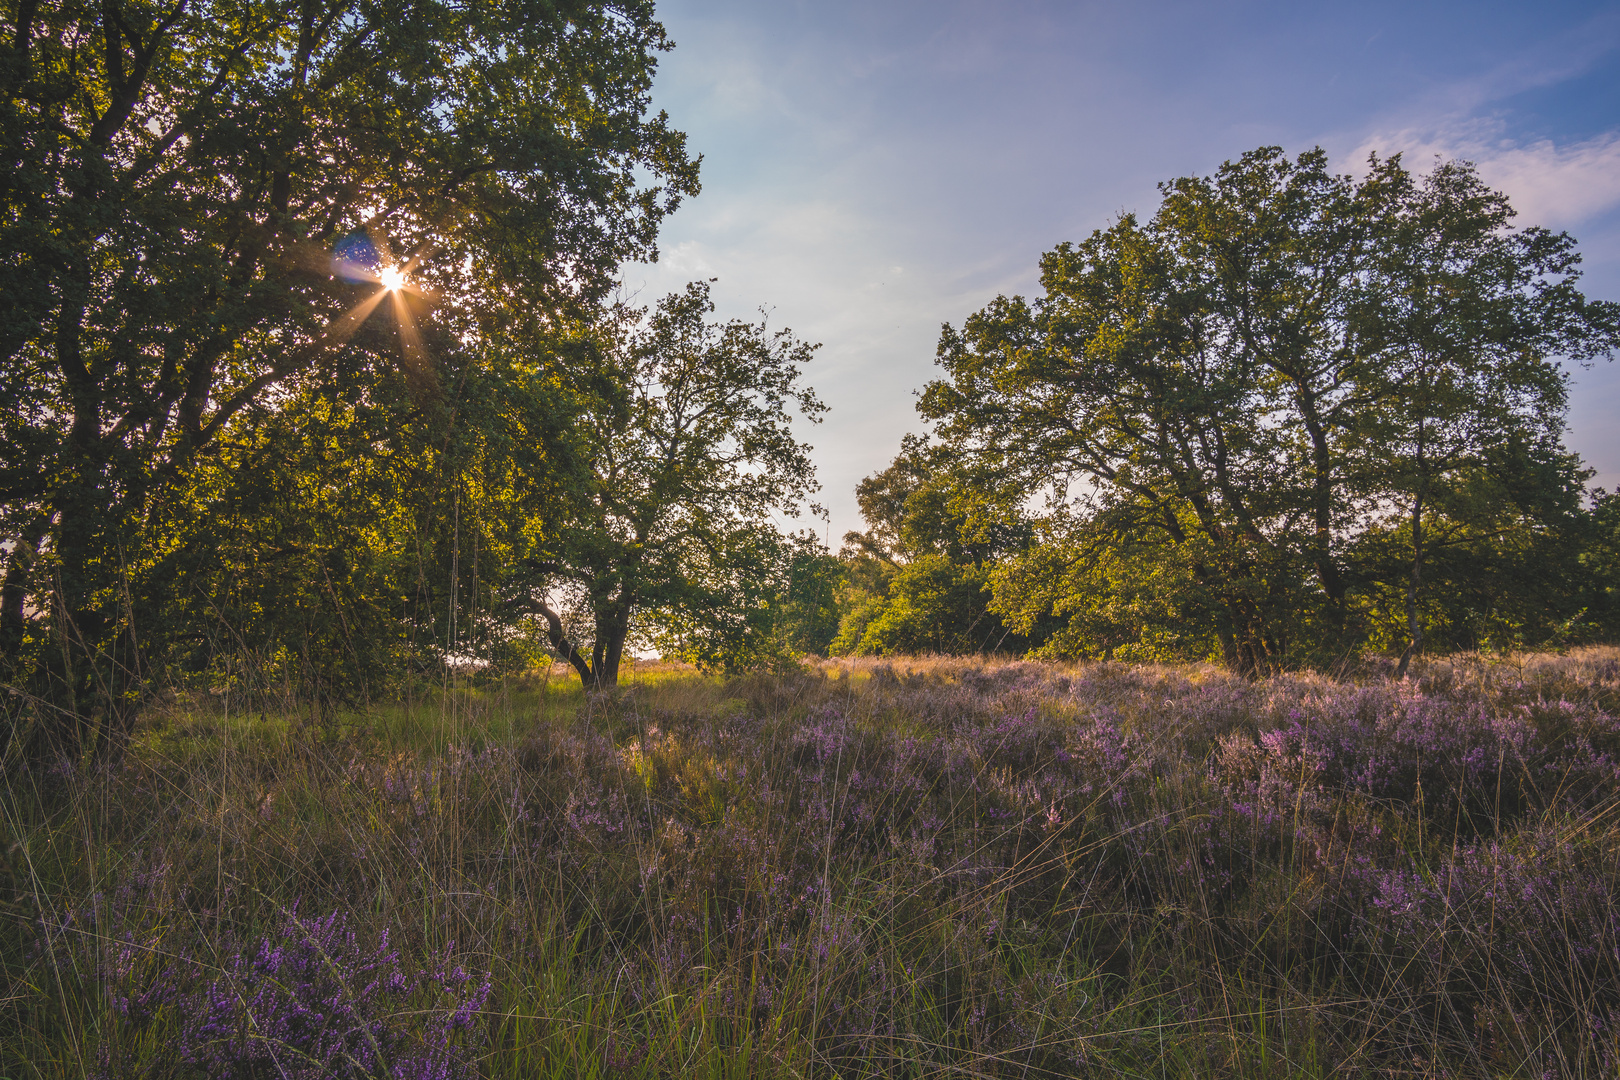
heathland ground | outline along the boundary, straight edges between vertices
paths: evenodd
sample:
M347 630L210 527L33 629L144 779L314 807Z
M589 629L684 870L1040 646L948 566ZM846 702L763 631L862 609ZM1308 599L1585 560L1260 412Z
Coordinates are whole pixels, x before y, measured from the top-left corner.
M1251 681L1209 666L1061 665L952 659L843 660L723 681L671 664L637 664L616 693L586 696L564 670L480 685L441 685L365 711L314 717L266 700L179 696L150 711L116 771L19 771L0 793L0 1076L776 1077L815 1076L1613 1076L1620 1059L1620 649L1552 655L1426 659L1401 681L1381 661L1333 674L1292 673Z

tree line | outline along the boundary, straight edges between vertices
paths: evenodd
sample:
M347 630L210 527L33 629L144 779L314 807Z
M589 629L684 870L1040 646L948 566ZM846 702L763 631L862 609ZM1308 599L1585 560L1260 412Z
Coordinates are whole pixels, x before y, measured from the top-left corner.
M1418 649L1538 647L1613 637L1620 628L1620 496L1585 486L1592 474L1562 443L1571 366L1611 359L1620 337L1620 306L1583 297L1574 239L1536 227L1513 228L1510 203L1461 161L1415 175L1398 158L1371 159L1362 178L1332 173L1321 150L1290 157L1263 147L1205 177L1170 180L1151 219L1128 215L1078 244L1062 244L1041 258L1041 297L1002 297L942 334L937 358L944 375L926 387L918 406L934 437L908 438L890 468L865 480L858 495L869 528L845 541L846 609L834 647L857 652L1018 648L1053 656L1218 660L1243 673L1340 663L1368 648L1396 655L1401 675Z
M119 757L153 697L179 685L295 703L314 718L460 670L505 673L561 658L589 688L615 685L626 650L643 647L725 672L813 653L999 652L1154 659L1213 657L1250 674L1383 648L1407 661L1418 648L1575 641L1614 633L1618 505L1561 444L1568 367L1613 355L1620 309L1581 296L1573 239L1511 224L1508 202L1459 162L1418 177L1390 158L1357 179L1330 173L1324 154L1256 150L1207 178L1173 180L1150 221L1130 217L1043 257L1041 298L1000 298L945 334L919 411L934 426L858 489L866 524L837 555L776 525L816 491L805 429L825 408L802 378L815 346L763 322L716 320L707 281L640 307L615 292L625 261L655 258L659 222L699 189L699 161L649 95L664 32L644 0L197 2L16 4L3 54L0 370L0 754L6 764Z

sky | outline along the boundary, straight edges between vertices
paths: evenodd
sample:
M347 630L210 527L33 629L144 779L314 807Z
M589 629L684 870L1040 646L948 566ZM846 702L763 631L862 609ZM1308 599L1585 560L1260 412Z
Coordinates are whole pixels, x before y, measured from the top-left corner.
M942 323L958 324L1000 294L1038 294L1038 256L1065 240L1078 241L1125 213L1153 214L1161 181L1212 171L1256 146L1327 150L1336 171L1354 172L1373 150L1425 169L1438 157L1473 160L1485 180L1509 195L1520 223L1568 230L1581 244L1587 296L1620 301L1620 3L1356 2L1059 3L880 0L669 0L658 12L676 48L662 57L652 99L702 156L702 192L663 224L660 261L624 268L625 285L644 305L696 278L711 278L719 316L768 320L822 346L805 375L831 411L799 437L813 444L833 548L845 530L862 528L854 485L890 463L905 432L927 429L914 411L915 393L939 374L933 358ZM1620 481L1620 361L1574 372L1567 440L1611 491Z

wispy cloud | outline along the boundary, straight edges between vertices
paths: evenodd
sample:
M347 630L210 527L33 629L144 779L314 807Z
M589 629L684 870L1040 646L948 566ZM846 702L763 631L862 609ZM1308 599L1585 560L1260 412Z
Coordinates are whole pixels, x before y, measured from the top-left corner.
M1467 160L1476 164L1483 179L1508 195L1519 214L1517 224L1571 229L1620 205L1620 126L1561 139L1523 126L1516 110L1523 95L1545 92L1587 76L1609 60L1620 45L1620 11L1606 11L1570 25L1480 71L1439 83L1396 105L1364 128L1353 156L1359 164L1373 150L1384 156L1403 152L1409 167L1426 168L1433 158Z
M1375 135L1364 140L1355 155L1358 162L1374 151L1383 156L1402 152L1409 167L1423 168L1431 158L1468 160L1476 164L1483 180L1507 194L1518 213L1517 224L1569 229L1620 205L1620 130L1609 131L1592 138L1560 145L1547 138L1523 144L1504 136L1505 126L1498 120L1455 123L1433 131L1410 130Z

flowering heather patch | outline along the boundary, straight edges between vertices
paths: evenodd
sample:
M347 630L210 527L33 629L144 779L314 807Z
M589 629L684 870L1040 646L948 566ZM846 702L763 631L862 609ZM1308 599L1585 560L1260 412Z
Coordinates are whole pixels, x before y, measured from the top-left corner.
M405 1080L456 1080L477 1075L461 1043L488 1001L492 984L469 973L450 948L413 972L384 930L374 944L363 943L340 913L306 919L287 911L277 932L250 945L230 950L228 933L215 943L230 953L219 963L206 962L176 940L185 935L153 933L150 907L139 911L142 933L127 929L109 941L91 932L79 935L48 959L68 969L99 969L118 1034L99 1048L97 1076L115 1077L158 1068L226 1079L268 1075L296 1078L389 1076ZM139 1033L154 1026L168 1030L164 1050L155 1060L141 1061ZM127 897L120 896L109 914L113 923L126 913ZM75 920L71 913L48 937L59 939ZM167 866L134 876L152 878Z
M544 712L534 699L463 698L428 744L376 733L325 743L262 740L246 725L232 746L180 715L117 775L13 779L6 791L5 1001L0 1010L5 1075L117 1074L446 1076L929 1075L1610 1075L1620 1062L1620 723L1620 653L1592 650L1567 657L1435 661L1401 684L1375 667L1346 679L1299 673L1251 683L1211 669L943 661L833 663L800 674L711 682L693 674Z
M477 981L447 953L430 969L408 975L398 950L390 950L386 930L373 948L364 948L341 915L334 913L324 918L302 919L290 914L277 938L231 956L223 972L192 993L177 997L175 1005L182 1018L177 1049L180 1061L221 1080L270 1074L294 1078L391 1076L404 1080L450 1080L475 1074L451 1038L472 1023L490 996L490 983ZM413 996L439 999L425 1010L430 1018L424 1036L414 1038L402 1022Z

